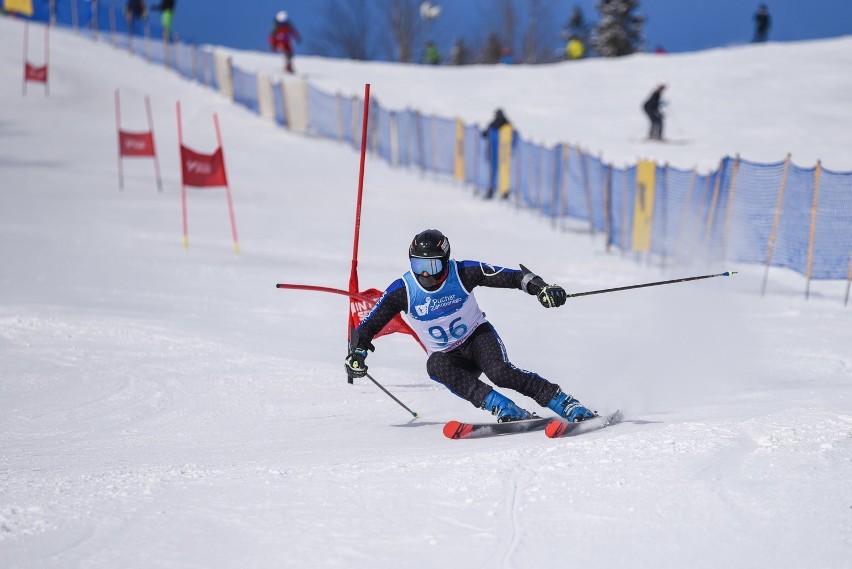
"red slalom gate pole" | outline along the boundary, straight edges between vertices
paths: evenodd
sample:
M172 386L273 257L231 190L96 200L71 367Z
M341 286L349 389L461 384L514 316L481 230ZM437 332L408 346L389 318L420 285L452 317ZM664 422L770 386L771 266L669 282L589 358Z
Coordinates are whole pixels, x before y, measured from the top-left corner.
M115 89L116 122L118 143L118 156L117 160L118 164L119 182L119 189L123 191L123 170L122 157L121 138L120 115L120 96L119 89Z
M225 186L229 212L235 254L239 256L239 244L238 239L231 193L229 185L226 179ZM214 113L214 122L218 144L222 154L222 167L224 173L224 151L218 118L218 115Z
M152 142L153 157L155 168L155 172L158 190L159 192L163 191L158 156L156 150L154 136L154 129L151 106L150 97L146 94L145 99L147 115Z
M342 295L359 300L366 301L373 300L368 296L356 291L348 291L341 289L316 285L305 285L285 283L277 283L275 288L285 289L303 290L325 292Z
M49 80L50 76L49 55L49 26L45 26L44 35L45 45L44 45L45 87L45 96L48 96L49 92Z
M353 255L352 259L349 286L350 293L358 292L359 287L357 269L357 262L360 230L361 208L362 203L367 141L369 110L370 86L368 82L365 87L362 128L360 160L355 222L353 245ZM349 311L347 318L347 344L351 339L353 328L351 301L350 299ZM349 384L354 384L353 379L347 376L347 380Z
M357 268L357 263L359 242L361 211L363 191L363 184L364 180L368 125L370 89L370 84L366 84L365 88L360 159L358 186L353 247L353 253L349 285L350 291L357 291L359 287L358 283Z
M23 79L23 90L22 95L25 96L26 95L27 83L28 79L27 76L28 54L28 40L29 22L25 22L24 37L23 62L23 68L24 72Z
M186 186L182 179L181 188L182 214L183 220L183 239L184 249L188 251L188 225L187 214L186 191ZM181 108L180 101L177 101L177 119L178 127L179 147L183 149L182 135L181 112Z

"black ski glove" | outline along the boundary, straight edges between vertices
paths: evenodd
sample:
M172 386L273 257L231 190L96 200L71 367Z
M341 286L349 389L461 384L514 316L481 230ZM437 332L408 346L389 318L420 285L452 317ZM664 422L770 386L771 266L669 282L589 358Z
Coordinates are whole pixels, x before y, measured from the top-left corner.
M351 338L352 344L350 344L351 350L345 360L345 368L350 379L359 378L366 376L368 367L365 362L367 356L369 351L375 351L375 348L371 342L367 342L365 347L359 344L361 344L357 330L353 330Z
M367 351L362 349L356 349L349 353L345 360L345 368L349 378L359 378L364 377L367 373L368 367L365 362Z
M567 301L567 293L560 285L546 285L537 295L538 300L545 308L557 307L562 306Z
M567 293L560 285L548 285L542 278L535 274L523 265L520 265L523 275L521 287L527 294L535 295L542 306L549 308L562 306L567 301Z

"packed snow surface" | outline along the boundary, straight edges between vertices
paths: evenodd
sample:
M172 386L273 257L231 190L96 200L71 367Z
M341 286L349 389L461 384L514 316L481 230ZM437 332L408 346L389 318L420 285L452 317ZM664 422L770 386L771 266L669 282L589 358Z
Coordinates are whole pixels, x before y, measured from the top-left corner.
M369 381L345 382L345 297L274 288L279 281L346 288L351 258L359 155L346 145L291 135L208 90L119 50L61 31L52 32L50 97L33 83L21 97L23 23L0 18L0 454L0 566L5 567L629 567L852 567L852 309L842 306L846 282L815 282L806 302L802 276L773 269L766 297L759 296L762 267L658 267L612 251L584 232L559 232L535 215L475 198L467 188L368 159L358 268L362 287L383 288L406 270L407 241L422 228L438 227L450 237L455 257L512 266L522 263L574 292L736 269L737 276L573 299L560 310L545 310L521 291L477 289L477 297L517 365L539 372L602 413L623 409L624 423L576 438L551 440L540 434L451 442L440 434L445 420L494 420L427 378L423 351L407 336L380 338L368 362L373 376L421 416L416 421ZM582 142L620 161L632 161L645 128L638 101L657 80L668 80L682 134L692 145L644 148L683 166L713 166L724 153L773 162L791 150L796 161L850 170L850 45L850 39L526 68L429 69L299 58L297 68L334 88L357 90L368 80L381 102L485 122L497 104L533 138ZM182 102L185 142L202 153L216 149L213 113L219 116L242 253L233 252L224 190L189 190L189 249L182 248L179 164L175 104ZM125 160L125 190L117 189L114 89L121 88L123 126L145 131L144 96L150 94L165 191L157 192L151 160ZM243 54L260 67L281 65L273 56ZM517 395L516 402L544 414L532 401Z

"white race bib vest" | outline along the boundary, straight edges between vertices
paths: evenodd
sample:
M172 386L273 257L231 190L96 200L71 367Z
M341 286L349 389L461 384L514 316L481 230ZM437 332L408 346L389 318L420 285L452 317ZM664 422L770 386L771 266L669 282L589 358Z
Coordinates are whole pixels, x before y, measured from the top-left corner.
M452 350L462 343L476 328L486 320L473 295L465 289L459 279L456 261L449 260L449 274L444 282L436 291L428 291L421 287L410 270L403 277L408 295L408 307L407 320L429 353Z

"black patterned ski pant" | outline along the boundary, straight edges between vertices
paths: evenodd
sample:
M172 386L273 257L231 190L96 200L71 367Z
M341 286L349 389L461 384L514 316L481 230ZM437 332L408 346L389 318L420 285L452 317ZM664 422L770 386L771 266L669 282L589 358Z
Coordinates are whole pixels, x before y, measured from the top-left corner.
M517 368L508 359L504 344L491 324L486 322L478 327L467 340L458 347L448 352L433 352L427 360L427 372L432 379L444 385L455 394L467 400L476 407L481 407L492 386L480 380L479 376L483 373L497 386L514 390L533 399L543 407L558 393L559 387L535 373Z

